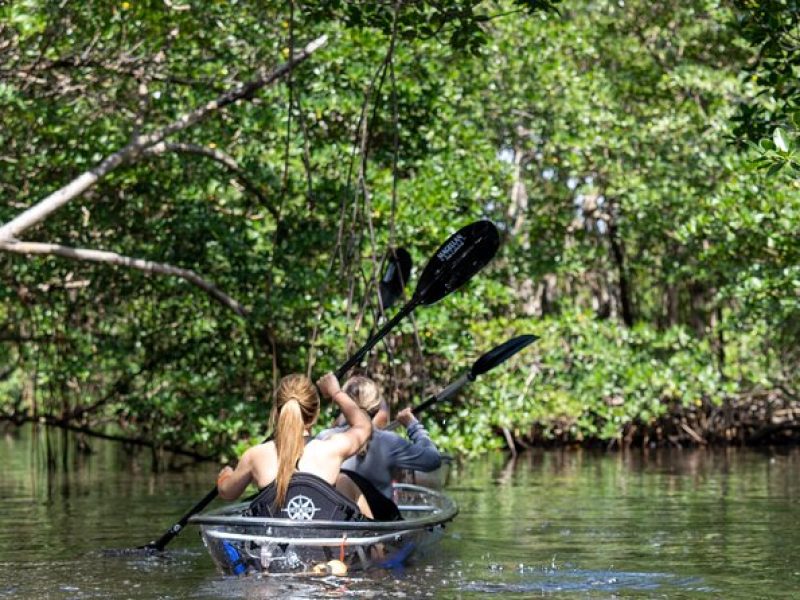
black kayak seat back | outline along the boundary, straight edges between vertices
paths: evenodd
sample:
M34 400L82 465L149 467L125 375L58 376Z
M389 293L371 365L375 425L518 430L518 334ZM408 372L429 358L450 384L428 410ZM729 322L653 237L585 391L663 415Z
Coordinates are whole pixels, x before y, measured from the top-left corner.
M373 519L377 521L397 521L404 520L395 502L379 491L369 480L353 470L342 469L341 473L347 475L361 491L370 507L373 515Z
M294 520L356 521L365 519L355 503L337 490L331 484L317 476L309 473L295 472L290 481L283 506L276 508L276 488L275 481L264 487L250 503L247 514L258 517L279 518L288 518Z

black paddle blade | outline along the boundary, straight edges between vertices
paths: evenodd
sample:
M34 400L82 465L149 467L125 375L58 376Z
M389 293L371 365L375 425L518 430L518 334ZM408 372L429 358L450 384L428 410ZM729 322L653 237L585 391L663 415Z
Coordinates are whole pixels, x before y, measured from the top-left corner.
M417 285L412 302L430 306L463 285L491 260L498 250L500 241L497 229L491 221L481 220L464 227L450 237L437 251L426 266Z
M473 365L471 369L471 375L474 378L492 369L535 341L540 338L535 335L529 334L515 337L507 341L481 356Z
M381 305L384 311L391 307L402 294L404 287L409 280L412 266L412 260L410 254L403 248L390 249L387 255L387 269L382 279L379 283L379 292Z

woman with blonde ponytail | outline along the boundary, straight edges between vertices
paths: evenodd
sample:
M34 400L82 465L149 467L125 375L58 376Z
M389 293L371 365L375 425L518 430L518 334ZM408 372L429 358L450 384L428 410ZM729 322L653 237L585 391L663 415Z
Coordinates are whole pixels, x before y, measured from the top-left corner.
M309 379L301 375L290 375L281 379L275 394L275 400L272 421L275 437L274 441L278 462L277 474L275 479L277 492L277 505L283 504L290 479L305 448L304 438L308 430L316 421L319 410L319 398Z
M316 388L309 378L298 374L289 375L281 379L275 393L271 419L274 426L274 440L255 446L245 452L235 470L229 467L223 468L216 481L220 496L228 501L238 498L252 481L270 500L267 512L277 514L285 504L288 490L297 474L308 474L307 479L319 479L330 487L336 483L342 463L348 458L356 454L369 438L372 432L371 420L341 388L335 375L329 372L316 383L323 397L331 398L345 417L349 426L347 430L322 440L310 440L310 430L319 415L320 403Z

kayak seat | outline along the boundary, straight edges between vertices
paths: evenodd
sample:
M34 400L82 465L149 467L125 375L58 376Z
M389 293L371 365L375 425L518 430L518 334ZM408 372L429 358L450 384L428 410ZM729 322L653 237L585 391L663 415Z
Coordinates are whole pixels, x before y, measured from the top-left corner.
M375 521L397 521L404 520L396 504L382 493L366 478L354 471L347 469L341 469L341 473L347 475L361 491L370 507Z
M292 475L283 505L276 510L276 484L272 482L261 490L251 502L245 514L256 517L285 518L296 520L360 521L366 520L355 503L337 490L331 484L319 477L309 473L297 472Z

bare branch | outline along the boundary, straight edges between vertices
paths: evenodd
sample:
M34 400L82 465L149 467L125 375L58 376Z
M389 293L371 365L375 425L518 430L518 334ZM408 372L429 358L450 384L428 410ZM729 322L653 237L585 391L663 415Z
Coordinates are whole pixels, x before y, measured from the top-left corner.
M94 430L87 426L73 423L50 414L40 415L16 415L0 414L0 421L9 421L19 425L27 422L42 423L46 425L80 433L93 437L145 447L165 450L172 453L190 457L196 460L210 460L211 456L171 444L160 444L154 441L141 438L132 438L121 435L111 434L98 430Z
M154 273L179 277L201 289L222 305L244 318L249 317L249 311L239 303L212 284L201 277L194 271L148 260L123 256L113 252L75 248L60 245L34 242L12 241L4 242L0 240L0 249L21 254L32 255L53 255L76 260L85 260L128 267L140 270L147 273Z
M85 191L106 175L121 165L136 160L146 150L162 141L167 137L190 127L210 114L241 99L250 99L259 89L274 82L289 72L327 42L327 36L323 35L310 43L288 61L271 71L267 72L261 71L257 78L230 91L182 116L172 123L154 132L136 137L126 146L102 160L97 166L81 175L65 186L54 192L7 223L0 228L0 242L11 240L27 229L43 220L50 214Z
M169 0L163 0L165 5L169 8L176 11L186 11L191 10L191 6L188 4L174 4Z

